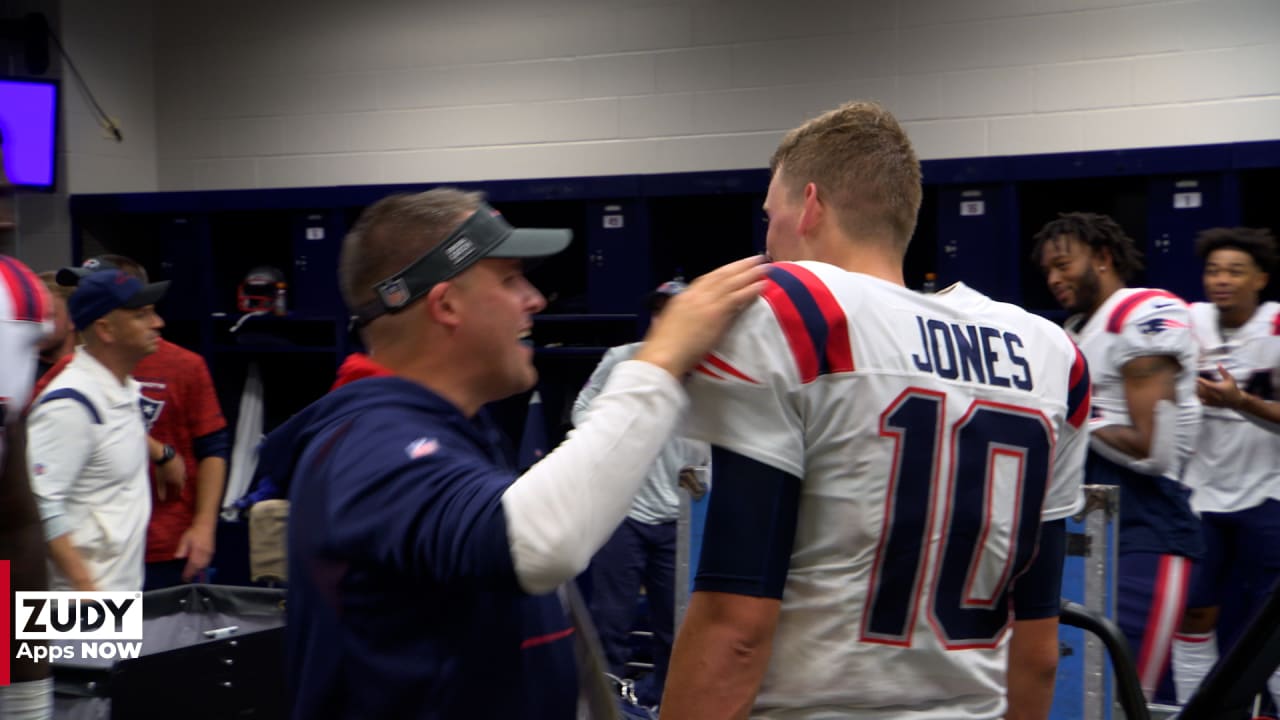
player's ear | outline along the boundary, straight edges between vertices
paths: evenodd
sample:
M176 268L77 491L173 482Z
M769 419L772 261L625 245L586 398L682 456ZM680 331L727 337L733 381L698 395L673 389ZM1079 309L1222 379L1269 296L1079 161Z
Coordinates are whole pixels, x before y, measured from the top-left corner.
M802 196L802 211L799 220L799 231L802 236L810 234L821 222L828 209L816 183L810 182L804 186Z
M1255 277L1252 290L1259 293L1266 288L1269 282L1269 273L1263 271L1256 274Z
M1101 247L1093 249L1091 254L1093 266L1100 267L1115 268L1114 257L1109 248Z

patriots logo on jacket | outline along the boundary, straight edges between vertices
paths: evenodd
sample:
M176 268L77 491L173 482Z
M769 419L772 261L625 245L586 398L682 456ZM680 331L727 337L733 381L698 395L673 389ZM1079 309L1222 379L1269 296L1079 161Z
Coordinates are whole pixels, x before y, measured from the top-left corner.
M1170 329L1180 329L1189 327L1186 323L1168 318L1155 318L1138 323L1138 327L1144 335L1155 335Z

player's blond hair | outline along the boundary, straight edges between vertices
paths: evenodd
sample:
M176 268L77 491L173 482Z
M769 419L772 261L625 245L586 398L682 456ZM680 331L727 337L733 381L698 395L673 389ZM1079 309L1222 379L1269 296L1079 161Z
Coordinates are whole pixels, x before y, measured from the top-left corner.
M774 174L782 167L787 191L800 193L808 183L814 183L823 199L835 209L840 226L852 236L890 238L904 253L914 231L922 196L920 163L908 137L893 115L875 102L856 101L844 104L805 123L786 135L772 157L769 167Z

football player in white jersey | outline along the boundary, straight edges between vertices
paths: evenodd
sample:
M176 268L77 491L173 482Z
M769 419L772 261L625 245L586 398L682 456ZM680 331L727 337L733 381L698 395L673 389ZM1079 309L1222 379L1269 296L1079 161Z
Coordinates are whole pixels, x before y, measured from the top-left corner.
M1229 407L1206 407L1198 442L1183 479L1193 489L1192 506L1200 513L1206 553L1193 574L1187 612L1174 645L1174 677L1179 702L1184 704L1216 662L1219 648L1232 648L1244 621L1253 616L1280 578L1280 440ZM1200 346L1199 374L1219 382L1219 367L1245 386L1243 392L1260 403L1274 401L1280 381L1280 302L1260 302L1277 254L1275 239L1268 230L1245 228L1216 228L1200 233L1195 248L1205 264L1203 278L1208 301L1191 306L1192 325ZM1219 607L1229 608L1228 622L1219 623Z
M11 257L0 255L0 559L9 560L10 592L48 589L42 528L30 486L26 460L25 410L31 398L40 343L53 329L53 308L43 284L26 265ZM0 717L30 720L50 717L52 693L49 664L11 656L9 670L13 684L0 688ZM18 644L11 634L8 645L10 654L18 650Z
M1055 675L1065 517L1078 510L1089 401L1087 363L1059 327L959 284L932 296L905 289L902 264L921 200L920 164L897 120L875 103L843 105L790 132L775 153L765 209L769 217L768 250L775 261L763 295L690 379L692 435L711 443L714 478L695 588L671 663L661 716L679 718L1042 719L1048 717Z
M1093 419L1086 478L1089 483L1118 485L1121 492L1117 580L1119 624L1130 642L1146 697L1154 698L1166 672L1171 643L1184 609L1192 562L1202 551L1199 523L1189 504L1190 490L1180 482L1182 469L1193 448L1202 409L1195 395L1197 354L1186 303L1165 290L1126 287L1128 280L1143 266L1136 244L1111 217L1092 213L1065 213L1045 225L1035 236L1034 258L1046 275L1048 287L1061 305L1074 313L1065 324L1089 362L1093 380ZM1157 698L1173 702L1172 684L1166 681Z

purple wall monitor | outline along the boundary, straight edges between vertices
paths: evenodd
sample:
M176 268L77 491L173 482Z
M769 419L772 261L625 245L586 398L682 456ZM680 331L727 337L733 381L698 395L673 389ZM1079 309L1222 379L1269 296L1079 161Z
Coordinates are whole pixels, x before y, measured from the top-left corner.
M55 181L55 159L58 87L54 81L38 80L0 79L0 131L3 135L4 170L10 182L16 186L39 189L53 189Z

